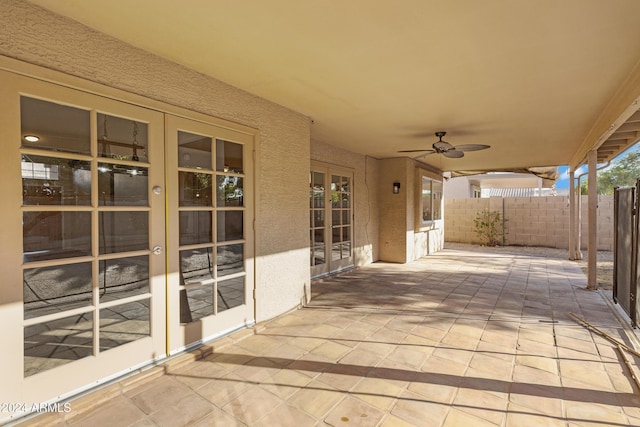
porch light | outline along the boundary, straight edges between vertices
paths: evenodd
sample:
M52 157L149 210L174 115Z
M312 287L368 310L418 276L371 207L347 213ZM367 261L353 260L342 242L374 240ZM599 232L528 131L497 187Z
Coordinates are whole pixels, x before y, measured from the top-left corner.
M393 185L393 194L399 194L400 190L400 183L398 182L394 182Z

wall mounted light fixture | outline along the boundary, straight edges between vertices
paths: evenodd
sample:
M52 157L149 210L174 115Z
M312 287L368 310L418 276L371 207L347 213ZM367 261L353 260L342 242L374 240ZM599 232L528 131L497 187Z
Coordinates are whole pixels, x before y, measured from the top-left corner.
M400 190L400 183L398 182L394 182L393 185L393 194L399 194Z

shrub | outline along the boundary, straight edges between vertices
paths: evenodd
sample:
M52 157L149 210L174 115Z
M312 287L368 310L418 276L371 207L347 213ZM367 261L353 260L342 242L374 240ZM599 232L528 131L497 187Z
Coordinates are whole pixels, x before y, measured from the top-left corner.
M505 221L499 212L492 212L487 209L482 211L477 212L474 220L475 230L482 244L488 246L497 246L505 243L504 239Z

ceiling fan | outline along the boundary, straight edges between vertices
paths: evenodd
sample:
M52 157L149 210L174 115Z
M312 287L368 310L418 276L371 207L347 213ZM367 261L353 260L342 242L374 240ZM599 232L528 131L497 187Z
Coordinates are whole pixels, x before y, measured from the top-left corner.
M447 142L441 139L447 134L443 131L435 132L435 136L439 138L439 141L435 142L432 146L433 149L409 150L405 150L397 151L402 153L419 152L425 152L413 158L420 158L431 154L438 153L450 158L459 158L463 157L465 151L477 151L490 148L490 145L474 144L469 144L454 146Z

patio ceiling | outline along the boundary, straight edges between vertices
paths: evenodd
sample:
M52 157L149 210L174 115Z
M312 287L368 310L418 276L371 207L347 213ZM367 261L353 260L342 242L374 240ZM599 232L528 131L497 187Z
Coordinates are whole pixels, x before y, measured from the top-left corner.
M466 153L465 158L451 159L436 154L423 157L423 161L443 170L490 170L568 164L579 165L588 150L602 146L602 158L613 156L639 139L640 121L616 132L635 112L633 103L640 95L640 72L637 66L640 56L640 2L636 0L450 0L406 0L401 2L273 0L269 1L169 0L33 0L32 2L150 52L186 66L304 114L313 119L312 138L356 152L380 158L400 156L398 150L430 148L436 131L448 131L445 140L453 144L491 144L489 150Z

